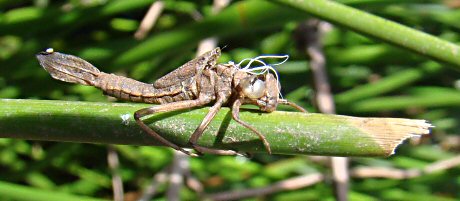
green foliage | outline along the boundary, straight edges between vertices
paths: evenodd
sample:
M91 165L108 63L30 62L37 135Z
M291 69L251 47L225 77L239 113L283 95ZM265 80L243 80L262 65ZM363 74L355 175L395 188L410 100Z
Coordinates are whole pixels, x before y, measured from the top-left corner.
M320 10L325 3L319 0L308 1L319 13L306 6L285 5L287 1L278 0L276 4L263 1L236 1L217 15L210 14L211 1L165 1L165 9L154 28L145 40L139 41L132 36L153 0L75 1L0 1L0 98L77 100L84 101L109 101L100 92L91 87L77 86L55 81L39 66L33 55L49 46L58 51L77 55L88 60L105 72L122 74L147 82L151 82L194 57L197 43L206 37L218 36L220 46L224 46L222 63L262 54L289 54L291 58L279 71L284 96L313 111L314 88L311 81L312 77L304 51L297 49L299 41L294 38L298 24L314 15L339 23L323 37L323 41L329 75L339 114L361 116L379 116L427 119L435 125L431 139L422 139L423 146L404 145L398 150L398 154L389 159L353 158L352 167L361 165L406 168L418 168L435 161L457 155L460 145L451 139L459 139L460 128L459 57L452 44L460 42L459 26L460 16L452 1L343 0L336 1L413 28L405 29L379 21L371 23L374 17L360 13L343 13L343 9L331 10ZM111 176L107 166L106 146L98 145L27 141L0 139L0 196L2 200L79 200L111 199ZM209 156L191 159L191 171L204 185L207 193L265 186L277 181L301 174L330 171L323 165L314 163L303 157L256 154L254 158L241 160L234 157ZM452 200L460 195L459 167L418 178L403 181L388 179L352 179L350 200ZM120 155L121 171L126 193L140 193L152 176L171 162L172 154L170 149L157 147L114 146ZM305 189L276 193L266 199L271 200L333 200L332 185L323 182ZM195 198L192 192L183 188L182 198ZM435 36L417 35L413 30L419 30ZM204 18L198 22L193 19L198 11ZM165 186L155 198L164 199Z

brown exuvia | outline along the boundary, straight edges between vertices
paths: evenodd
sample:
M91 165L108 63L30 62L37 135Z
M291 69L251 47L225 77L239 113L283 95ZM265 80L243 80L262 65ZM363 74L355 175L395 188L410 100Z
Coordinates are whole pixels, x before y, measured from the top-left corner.
M271 153L270 144L263 135L250 125L239 119L239 112L241 104L252 104L258 106L262 111L269 112L276 110L278 104L284 104L289 105L305 113L304 108L279 97L279 81L273 74L267 73L259 74L249 73L233 63L223 64L218 64L217 60L220 55L220 48L214 49L190 61L151 84L141 82L128 78L112 74L108 74L100 71L90 63L78 57L57 52L49 49L36 55L41 66L54 78L62 81L94 86L103 90L105 94L124 100L139 102L161 104L139 110L134 113L134 118L141 128L160 142L177 150L190 155L195 155L164 138L145 124L140 118L148 115L160 112L167 112L201 106L209 104L213 104L201 123L189 139L190 145L199 153L209 153L225 155L233 155L238 153L232 150L216 150L197 145L198 140L213 118L222 106L227 105L231 107L233 119L259 136L267 151Z

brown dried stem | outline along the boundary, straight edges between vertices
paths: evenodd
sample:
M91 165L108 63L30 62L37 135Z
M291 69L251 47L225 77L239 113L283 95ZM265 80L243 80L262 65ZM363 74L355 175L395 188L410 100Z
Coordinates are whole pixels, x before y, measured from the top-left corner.
M170 173L171 165L168 165L168 166L159 172L154 175L156 176L153 177L151 182L143 192L142 197L137 200L139 201L147 201L151 200L152 197L154 197L158 188L158 186L166 182L167 182Z
M176 151L175 153L174 151L174 157L173 161L171 165L171 171L169 175L169 186L166 193L167 200L172 201L176 201L180 200L180 190L183 186L184 174L188 171L189 167L189 163L188 156L181 152Z
M325 58L321 41L322 37L328 29L330 29L330 24L316 19L312 19L307 22L305 29L300 29L306 31L307 38L305 36L306 50L311 59L310 65L312 70L317 94L316 95L316 103L320 112L330 114L335 114L335 105L326 71L326 58ZM349 178L348 167L348 159L343 157L331 157L332 170L332 174L335 185L335 192L337 200L342 201L348 200L348 189L349 187L348 182Z
M124 195L123 184L119 171L119 160L117 152L114 148L112 144L107 146L108 150L108 153L107 158L110 170L111 170L112 178L113 193L114 197L114 201L123 201L124 199Z
M149 9L141 22L141 23L137 31L135 32L134 37L139 40L141 40L145 38L150 30L152 29L155 23L162 12L164 7L164 2L160 0L158 0L153 3Z
M407 170L385 167L360 167L354 168L351 172L351 176L358 178L378 178L401 179L408 179L418 177L429 174L456 167L456 166L460 165L460 155L455 157L435 162L428 165L421 169L416 168L406 169Z
M313 185L317 183L322 181L325 177L320 173L314 173L312 174L304 175L287 179L266 187L243 190L233 191L213 194L206 196L212 200L237 200L257 196L262 196L282 191L289 190L293 190Z

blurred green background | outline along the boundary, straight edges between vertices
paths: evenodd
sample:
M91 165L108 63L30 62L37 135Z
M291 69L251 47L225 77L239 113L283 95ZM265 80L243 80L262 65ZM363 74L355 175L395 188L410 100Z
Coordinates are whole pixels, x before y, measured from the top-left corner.
M298 36L299 24L309 19L308 15L269 3L260 1L234 1L218 15L212 15L212 1L191 1L165 0L165 6L153 29L144 40L136 40L133 35L154 0L75 0L59 1L37 0L0 1L0 98L23 99L54 99L74 101L113 101L93 87L69 84L54 80L39 65L34 55L48 47L84 58L105 72L115 73L150 83L194 57L199 41L211 36L219 37L219 47L224 47L221 62L236 61L264 54L290 54L290 60L278 68L284 97L303 106L313 113L315 94L308 57L302 49ZM458 155L460 148L459 124L460 88L459 72L448 66L380 41L363 36L342 27L334 27L323 36L322 42L327 62L327 70L335 100L338 114L358 116L399 117L429 120L436 126L430 138L423 138L421 142L407 143L398 149L396 155L389 158L353 158L349 167L374 166L406 169L422 168L431 163ZM67 200L65 196L75 195L112 200L111 172L107 164L107 145L99 145L26 141L0 138L0 200L38 200L40 193L56 192L56 200ZM204 186L206 193L261 187L295 176L317 172L330 174L330 167L325 163L319 163L306 156L286 156L259 154L248 160L237 157L207 156L190 159L190 171ZM409 0L405 1L383 0L339 0L343 3L455 43L460 42L460 0ZM460 167L449 169L411 179L351 178L350 200L456 200L460 195ZM120 173L123 181L126 200L133 200L140 196L155 174L171 163L173 154L171 149L160 147L117 146L115 148L120 158ZM296 190L280 192L250 200L335 200L330 179L312 186ZM179 191L182 200L199 200L198 193L184 186ZM165 200L166 185L159 186L155 200ZM28 188L24 191L13 191L20 189L17 185Z

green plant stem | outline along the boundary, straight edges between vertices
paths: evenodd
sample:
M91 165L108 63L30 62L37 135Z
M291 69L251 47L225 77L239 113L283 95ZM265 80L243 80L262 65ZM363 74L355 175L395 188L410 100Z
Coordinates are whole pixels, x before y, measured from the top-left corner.
M151 58L158 54L168 51L175 51L186 46L195 46L197 42L207 37L214 36L225 37L233 34L257 30L266 28L283 26L287 22L293 20L302 20L309 16L301 11L294 11L288 8L280 7L272 3L263 1L241 1L230 6L215 16L208 17L199 22L193 24L155 35L136 45L118 56L113 62L112 66L124 66L133 63L137 61ZM266 14L269 10L270 14Z
M278 154L306 154L348 156L387 156L393 153L395 147L404 139L415 134L428 134L427 125L423 120L413 120L389 118L376 118L372 119L310 113L288 112L276 112L265 114L252 110L243 110L240 115L242 119L264 134L271 145L272 152ZM113 144L150 145L160 145L155 140L140 129L133 119L132 115L136 110L150 106L145 104L76 102L60 101L26 100L0 99L0 137L34 140L60 141ZM211 148L230 149L248 152L266 152L262 143L254 133L232 120L229 108L222 108L207 128L198 144ZM182 146L187 146L189 137L200 123L207 112L208 108L157 114L144 120L152 128L171 141ZM410 127L425 128L408 131L392 126L406 124Z
M336 95L335 100L337 104L350 104L355 101L380 95L395 90L419 80L425 77L431 76L436 73L442 70L442 66L438 63L432 62L428 62L420 68L411 68L385 77L378 81L360 86L354 88Z
M40 201L60 201L64 200L69 201L104 201L104 199L100 199L94 198L63 193L58 192L49 190L41 190L36 188L0 181L0 194L2 199L11 200L17 200Z
M421 108L452 107L456 107L460 106L460 94L457 90L451 89L445 89L438 87L423 94L422 93L404 96L382 97L371 98L353 103L348 104L346 108L342 111L365 112L391 111L396 110L405 110L409 108Z
M358 32L384 41L409 50L434 59L440 61L452 64L455 69L460 69L460 47L454 44L425 33L385 19L341 4L333 1L325 0L274 0L281 5L285 5L305 12L335 24L340 25Z

